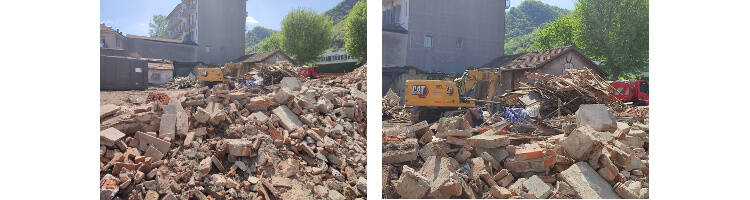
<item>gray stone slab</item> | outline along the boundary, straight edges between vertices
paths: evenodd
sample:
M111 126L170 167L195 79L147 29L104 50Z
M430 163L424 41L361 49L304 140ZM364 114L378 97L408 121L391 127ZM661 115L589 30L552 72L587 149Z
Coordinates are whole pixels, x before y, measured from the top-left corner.
M281 121L282 126L288 130L295 130L301 128L303 125L298 116L293 112L285 105L281 105L272 111L273 113L274 114L278 116Z
M552 191L552 187L546 183L541 180L536 174L523 182L523 186L529 191L534 194L534 195L537 199L546 198L550 195Z
M120 140L124 137L125 137L125 134L113 127L104 130L100 132L100 143L106 146L110 147L114 146L114 144Z
M235 156L248 156L251 154L251 150L252 142L246 139L225 139L225 142L227 142L228 150L230 155Z
M269 117L264 114L265 113L260 112L256 112L250 115L250 116L255 119L262 123L264 123L268 121Z
M598 131L608 131L613 132L617 130L617 126L616 119L612 113L611 113L606 105L602 104L582 104L576 112L576 121L579 126L588 125Z
M290 90L294 90L299 91L301 88L301 84L299 80L297 78L293 77L284 77L280 82L281 87L286 88Z
M592 168L585 162L579 162L560 173L562 180L569 184L581 198L588 199L618 199L620 198L613 190L612 186L605 180Z
M386 145L382 156L382 160L383 164L388 164L405 162L409 161L416 160L418 155L418 144L416 139L409 139L399 144L392 144Z
M170 138L175 139L176 125L177 114L170 114L164 113L166 114L163 114L160 121L159 134L159 138Z
M158 150L165 153L169 151L170 149L170 143L164 140L158 138L154 136L141 132L136 132L135 137L135 138L139 140L139 145L138 149L142 151L146 151L149 145L153 146Z
M120 109L122 107L111 104L106 104L108 105L101 106L100 109L100 118L104 118L114 114L121 110Z
M164 154L157 149L153 146L149 146L146 151L144 155L144 156L153 158L152 159L152 162L158 161L162 159L164 155Z

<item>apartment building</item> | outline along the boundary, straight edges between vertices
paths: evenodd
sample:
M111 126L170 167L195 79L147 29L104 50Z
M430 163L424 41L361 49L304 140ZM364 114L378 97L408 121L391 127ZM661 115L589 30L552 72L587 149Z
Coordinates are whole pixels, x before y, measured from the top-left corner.
M210 64L223 64L244 55L245 41L245 20L247 16L246 7L246 0L182 0L167 17L169 24L167 33L170 39L179 40L185 43L192 43L197 45L196 56L196 60L202 62Z
M469 67L482 65L499 56L503 56L506 0L383 0L383 67L412 66L428 72L461 72Z

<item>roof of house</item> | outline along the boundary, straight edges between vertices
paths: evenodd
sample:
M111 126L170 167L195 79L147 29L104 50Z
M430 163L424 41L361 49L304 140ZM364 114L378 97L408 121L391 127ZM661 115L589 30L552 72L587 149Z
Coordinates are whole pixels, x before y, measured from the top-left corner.
M173 64L171 63L162 63L152 62L148 62L148 67L149 69L166 70L173 70L174 68Z
M543 66L568 52L575 52L585 59L593 68L596 71L603 75L607 74L593 62L581 53L574 47L570 46L565 46L563 47L555 48L538 51L535 51L512 55L502 56L494 59L482 67L494 68L498 68L502 71L523 70L535 69Z
M117 33L120 37L124 37L121 32L118 31L120 30L116 30L109 26L107 26L103 23L101 23L100 26L100 31L112 32Z
M191 42L187 42L187 43L182 40L169 39L163 38L159 38L151 37L141 36L129 34L125 37L130 38L137 39L141 39L146 40L159 42L172 43L190 45L198 45L196 44Z
M280 50L272 50L274 51L270 51L257 53L242 56L234 60L233 61L233 62L242 63L250 63L261 62L264 60L277 53L281 53L281 55L290 61L295 65L297 65L296 64L293 59L292 59L282 51Z

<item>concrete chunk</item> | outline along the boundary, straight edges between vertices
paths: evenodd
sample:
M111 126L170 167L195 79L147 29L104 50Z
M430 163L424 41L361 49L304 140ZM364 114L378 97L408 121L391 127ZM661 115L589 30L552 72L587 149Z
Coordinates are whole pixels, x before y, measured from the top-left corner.
M468 145L473 147L486 148L496 148L506 146L510 144L510 140L508 136L502 135L475 135L477 136L473 136L468 139Z
M586 162L578 162L562 172L560 174L563 180L571 186L581 198L588 199L599 199L603 198L608 199L619 199L620 197L614 192L612 187L592 168Z
M122 107L111 104L106 104L108 105L101 106L100 109L100 118L104 118L112 115L120 111L121 108Z
M164 107L164 112L161 117L160 125L159 130L159 138L168 138L175 139L176 125L177 113L177 109L176 105L168 105Z
M281 105L272 111L273 113L274 114L278 116L281 121L282 126L288 130L295 130L301 128L303 125L298 116L293 112L285 105Z
M188 116L186 112L179 101L175 101L176 106L177 110L176 115L176 133L179 135L186 135L189 129L189 121Z
M104 130L100 132L100 143L104 145L109 147L113 147L115 143L119 141L124 137L125 137L125 134L113 127Z
M598 148L601 148L601 143L597 140L593 134L595 130L588 126L584 126L575 129L572 133L561 142L562 148L566 152L568 156L576 160L584 160L588 158L588 156Z
M265 113L260 112L256 112L250 115L250 116L256 120L262 123L264 123L268 121L269 117L264 114Z
M616 132L617 128L616 118L614 116L609 110L607 106L603 104L582 104L576 112L576 121L579 126L589 125L595 130L599 131L603 131Z
M170 143L168 142L151 135L141 132L136 132L135 137L138 141L139 139L138 149L142 151L146 151L149 145L151 145L161 152L168 152L170 149Z
M165 155L154 147L153 146L149 146L144 155L144 156L149 157L151 157L153 162L161 160L164 156Z
M293 77L284 77L280 82L280 86L287 89L295 91L299 91L301 88L301 84L299 80L297 78Z
M407 166L408 165L403 165L403 167L401 175L397 182L394 184L396 191L402 198L406 198L415 199L422 198L426 195L430 188L427 178L418 173L413 169Z
M252 142L248 140L244 139L226 139L225 142L227 143L229 154L233 156L248 156L251 154L251 150Z
M615 192L621 196L622 198L626 198L631 199L641 198L641 194L642 186L640 181L635 181L629 180L624 183L617 183L615 186Z
M404 162L411 161L417 159L418 153L418 148L419 146L416 139L411 138L404 141L398 144L389 144L384 147L384 151L382 156L382 160L383 164L399 163Z
M550 195L552 191L552 187L546 183L541 180L536 174L523 182L523 186L529 191L534 194L534 196L538 199L542 198L546 198Z

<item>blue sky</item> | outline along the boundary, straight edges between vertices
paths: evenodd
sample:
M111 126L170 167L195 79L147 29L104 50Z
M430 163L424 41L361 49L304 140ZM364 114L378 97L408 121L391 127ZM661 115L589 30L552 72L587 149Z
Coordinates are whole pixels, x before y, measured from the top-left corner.
M571 10L574 8L575 0L538 0L545 3L551 5L566 9ZM510 0L510 3L511 7L515 7L519 5L523 0Z
M119 30L125 34L131 34L148 36L148 23L154 14L168 15L175 6L179 4L182 0L100 0L100 22ZM290 11L299 7L308 8L320 13L324 12L338 4L341 0L247 0L247 7L248 16L246 25L247 29L251 29L255 26L262 26L276 30L280 29L281 20Z

